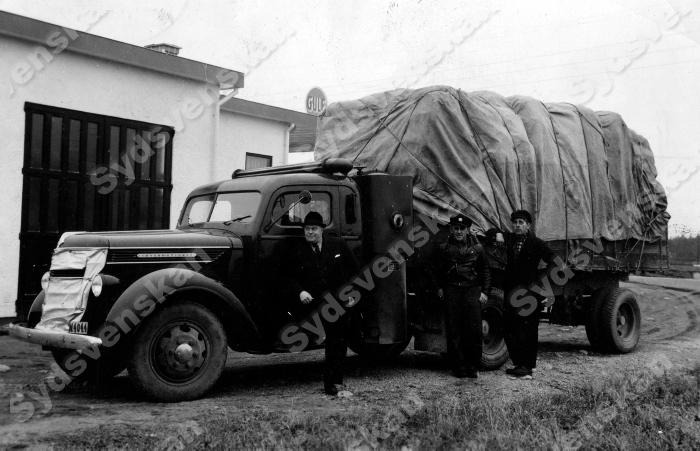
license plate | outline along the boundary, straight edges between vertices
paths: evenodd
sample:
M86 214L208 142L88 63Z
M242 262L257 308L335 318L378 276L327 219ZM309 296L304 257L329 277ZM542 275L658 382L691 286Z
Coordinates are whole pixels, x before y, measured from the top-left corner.
M88 322L71 322L69 326L69 332L75 334L79 334L86 335L88 332Z

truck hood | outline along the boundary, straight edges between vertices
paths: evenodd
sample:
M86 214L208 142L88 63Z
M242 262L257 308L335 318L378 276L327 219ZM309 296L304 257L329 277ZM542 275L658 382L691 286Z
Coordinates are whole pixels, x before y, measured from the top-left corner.
M68 232L64 234L59 242L59 247L125 248L194 248L219 247L242 248L242 242L239 236L216 229L194 229L192 230L153 230L131 231L81 232Z

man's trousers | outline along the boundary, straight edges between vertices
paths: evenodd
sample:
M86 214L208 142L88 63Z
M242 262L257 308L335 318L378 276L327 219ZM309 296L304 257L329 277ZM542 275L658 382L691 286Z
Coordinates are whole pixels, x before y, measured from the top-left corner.
M540 310L539 305L531 312L527 312L527 308L517 308L510 305L508 301L509 297L506 294L504 318L504 334L507 347L511 359L515 367L520 366L531 369L536 367L537 354L538 350L538 331L540 315Z
M458 371L472 370L477 371L480 364L482 352L482 336L481 305L479 299L481 291L480 286L460 286L448 284L444 289L445 317L448 353L453 370Z

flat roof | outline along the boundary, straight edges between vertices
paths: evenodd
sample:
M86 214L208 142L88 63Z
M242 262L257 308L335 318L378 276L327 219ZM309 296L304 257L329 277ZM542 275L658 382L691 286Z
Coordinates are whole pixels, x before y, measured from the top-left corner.
M301 112L273 106L247 100L234 97L221 104L221 110L224 111L246 115L254 117L277 121L296 125L298 127L316 127L316 116Z
M0 35L35 43L50 48L57 48L57 45L50 45L51 37L58 33L69 38L69 43L64 51L76 53L136 67L169 75L219 86L220 89L242 88L244 84L244 73L156 51L57 25L6 12L0 10Z

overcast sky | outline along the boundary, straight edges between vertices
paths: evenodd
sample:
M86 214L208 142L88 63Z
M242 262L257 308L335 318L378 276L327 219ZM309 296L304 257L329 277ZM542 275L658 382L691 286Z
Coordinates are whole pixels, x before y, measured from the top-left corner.
M439 1L435 0L331 1L142 0L138 1L72 0L0 0L0 9L81 30L98 14L103 17L89 32L136 45L166 42L182 47L181 56L244 72L247 76L239 97L304 112L305 95L314 85L323 89L330 102L349 99L399 87L419 87L442 83L469 91L489 89L504 95L522 94L548 101L563 101L584 104L594 109L618 111L631 128L648 138L655 154L659 178L668 193L672 236L685 229L700 234L700 45L700 1L681 0L495 1Z

